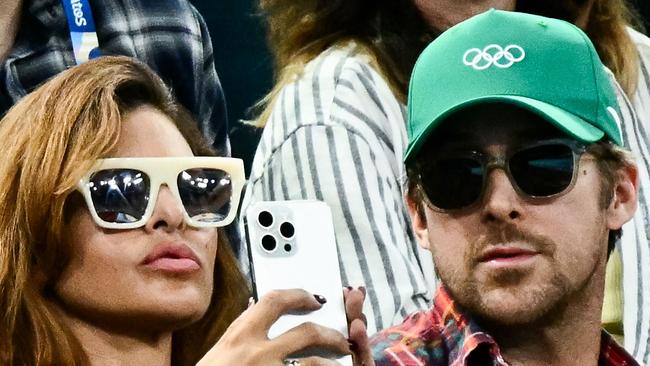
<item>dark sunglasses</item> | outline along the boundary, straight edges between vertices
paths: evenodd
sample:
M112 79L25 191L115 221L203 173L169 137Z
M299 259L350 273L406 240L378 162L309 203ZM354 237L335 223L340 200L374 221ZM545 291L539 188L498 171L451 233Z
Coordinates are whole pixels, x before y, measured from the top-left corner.
M486 187L487 175L491 169L500 168L504 170L514 188L520 194L530 199L555 197L569 191L575 183L580 157L586 150L585 145L571 139L552 139L532 143L521 147L504 157L493 157L477 151L453 152L442 154L431 159L421 158L416 167L419 171L418 184L432 207L441 211L449 211L467 208L480 201Z
M130 229L143 226L151 218L161 184L165 184L182 205L185 211L184 218L186 223L195 227L217 227L226 225L232 222L236 214L240 193L244 183L244 172L242 159L219 157L161 157L159 158L121 158L99 159L95 165L80 181L77 188L83 195L94 221L101 227L115 229Z

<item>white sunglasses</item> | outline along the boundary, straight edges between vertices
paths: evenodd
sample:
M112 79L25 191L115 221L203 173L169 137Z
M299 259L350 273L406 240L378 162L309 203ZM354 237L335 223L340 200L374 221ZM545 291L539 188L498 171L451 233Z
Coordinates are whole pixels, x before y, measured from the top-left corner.
M100 227L112 229L130 229L143 226L151 218L161 185L165 183L184 208L184 219L187 224L196 227L221 227L229 224L234 220L238 207L241 191L245 181L243 163L241 159L221 157L155 157L151 158L119 158L99 159L92 169L81 178L77 188L83 195L93 219Z

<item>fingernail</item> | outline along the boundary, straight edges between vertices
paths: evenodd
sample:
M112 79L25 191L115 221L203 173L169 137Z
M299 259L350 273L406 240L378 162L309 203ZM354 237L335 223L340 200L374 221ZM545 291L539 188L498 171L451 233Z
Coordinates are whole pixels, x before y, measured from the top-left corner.
M255 304L255 301L253 297L249 297L248 305L248 309L249 308Z
M355 352L357 348L357 346L355 342L351 340L348 340L349 347L352 352Z
M350 291L352 291L354 289L350 286L346 286L346 288Z
M321 304L325 304L327 302L326 298L320 295L315 294L313 295L317 302L319 302Z
M358 289L360 291L364 294L364 296L367 294L366 289L364 286L359 286Z

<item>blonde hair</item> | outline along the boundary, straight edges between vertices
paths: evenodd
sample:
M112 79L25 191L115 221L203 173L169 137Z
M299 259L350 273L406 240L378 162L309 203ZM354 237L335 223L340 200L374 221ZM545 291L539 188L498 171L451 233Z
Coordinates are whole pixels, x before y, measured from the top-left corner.
M385 78L392 91L399 100L405 103L409 78L416 58L432 38L431 32L411 0L370 1L358 0L259 0L259 7L267 22L268 42L274 57L275 83L272 89L253 109L259 115L253 123L262 128L270 116L274 102L284 87L299 78L305 65L331 46L343 46L353 41L356 46L355 51L368 57L369 61Z
M516 10L560 19L574 23L583 14L587 13L586 24L580 24L592 41L602 61L614 74L617 80L629 98L633 97L636 91L639 74L639 58L638 51L628 32L628 26L643 31L643 26L638 14L627 0L552 0L548 1L528 0L518 0Z
M106 156L117 143L123 114L141 105L151 105L172 119L197 155L208 152L207 144L198 141L199 134L189 117L175 102L163 82L146 65L125 57L102 57L61 73L16 104L0 122L0 138L5 144L0 162L0 237L0 308L2 312L0 327L0 364L41 365L78 365L87 363L87 359L78 341L48 306L47 296L51 296L52 287L66 265L71 249L62 241L67 202L81 176L89 169L96 159ZM245 283L230 249L224 232L220 230L214 286L219 295L214 296L208 312L199 323L173 335L173 357L177 364L194 364L244 307L247 299Z
M638 51L628 32L628 26L643 30L637 14L628 4L626 0L595 0L592 9L585 31L593 41L604 64L610 68L628 97L632 99L638 86L639 74L639 56Z

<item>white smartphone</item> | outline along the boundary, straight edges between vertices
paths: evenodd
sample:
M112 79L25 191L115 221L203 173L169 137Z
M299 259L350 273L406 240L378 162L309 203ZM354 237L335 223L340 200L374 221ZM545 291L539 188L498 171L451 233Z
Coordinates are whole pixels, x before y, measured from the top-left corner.
M325 297L327 301L319 310L304 314L285 314L269 330L268 338L273 338L300 324L308 321L338 330L347 338L348 332L338 258L330 207L324 202L312 200L305 201L273 201L259 202L249 206L244 218L248 245L254 295L257 300L271 290L299 288ZM336 360L347 366L353 365L351 355ZM333 357L321 352L314 355L326 357ZM308 355L298 355L295 357L303 357Z

